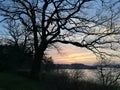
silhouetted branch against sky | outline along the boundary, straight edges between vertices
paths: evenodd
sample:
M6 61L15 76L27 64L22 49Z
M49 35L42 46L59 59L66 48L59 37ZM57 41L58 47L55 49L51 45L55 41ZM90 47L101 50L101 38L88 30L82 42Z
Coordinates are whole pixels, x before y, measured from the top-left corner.
M4 18L1 18L5 21L9 19L13 20L17 23L18 23L27 28L26 32L32 32L34 39L34 44L35 52L38 52L42 50L44 52L49 45L52 44L59 42L59 43L70 44L74 45L78 47L86 48L94 53L98 55L104 54L110 56L119 56L112 53L115 51L120 51L119 47L120 47L119 41L120 35L119 37L120 29L120 1L118 0L67 0L5 0L0 2L0 15Z

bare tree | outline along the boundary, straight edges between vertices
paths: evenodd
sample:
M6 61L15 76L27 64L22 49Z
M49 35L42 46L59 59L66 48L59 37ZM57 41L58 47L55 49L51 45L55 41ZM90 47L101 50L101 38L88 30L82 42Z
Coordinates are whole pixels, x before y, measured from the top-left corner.
M8 39L9 43L19 48L20 46L24 51L28 52L26 51L29 51L33 52L34 51L33 46L33 38L30 31L29 33L27 30L29 28L25 27L19 23L18 23L14 20L7 20L5 25L4 26L6 29L7 30L6 33L7 34L9 38L5 38Z
M41 62L42 59L45 51L47 47L51 44L58 43L56 42L67 44L71 44L79 47L83 47L88 49L92 51L97 55L102 55L117 56L103 49L110 49L115 51L118 50L119 43L119 22L118 24L119 18L119 0L105 2L102 0L73 0L74 1L68 0L5 0L0 2L0 15L4 17L3 21L10 19L15 20L17 24L18 23L19 23L25 27L27 27L27 32L32 32L34 44L34 59L33 66L31 71L31 75L34 77L38 77L38 73L40 72ZM106 6L109 8L104 8ZM117 44L114 46L112 45Z
M77 81L82 80L84 79L84 75L85 75L83 71L81 70L76 71L78 70L74 70L67 72L70 74L70 78L73 80Z
M118 85L118 84L120 77L120 73L119 69L115 67L115 63L114 62L110 60L107 60L103 59L105 60L100 60L95 64L98 66L97 73L97 77L100 82L101 83L105 86L114 86Z

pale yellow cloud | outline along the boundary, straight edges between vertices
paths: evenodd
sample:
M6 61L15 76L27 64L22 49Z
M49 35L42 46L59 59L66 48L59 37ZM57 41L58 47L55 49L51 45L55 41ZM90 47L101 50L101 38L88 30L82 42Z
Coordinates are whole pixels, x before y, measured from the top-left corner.
M76 63L91 64L94 64L96 62L96 58L94 54L90 51L89 51L86 49L76 47L68 44L69 45L64 46L66 45L62 45L61 54L58 54L58 52L54 50L50 50L49 55L50 56L52 56L54 60L55 63L63 63L67 64Z

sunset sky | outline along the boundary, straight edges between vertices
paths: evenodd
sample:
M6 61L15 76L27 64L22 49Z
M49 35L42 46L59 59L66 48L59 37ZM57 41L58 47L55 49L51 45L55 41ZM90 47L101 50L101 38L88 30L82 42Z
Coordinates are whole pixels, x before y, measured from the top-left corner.
M54 61L54 63L66 64L77 63L81 63L91 65L95 63L96 61L96 56L90 51L84 48L76 47L72 45L68 44L63 45L65 44L59 44L60 48L60 53L56 51L58 50L52 49L48 50L48 54L50 57L51 55Z
M90 65L94 64L97 60L96 61L96 56L91 52L93 51L88 50L85 48L76 47L72 45L68 44L61 44L59 43L60 50L60 54L57 50L54 49L56 48L48 49L47 52L48 56L52 57L54 61L54 63L65 64L77 63L81 63ZM101 13L101 11L98 13L97 9L98 10L102 10L98 8L101 8L101 4L99 0L97 1L99 2L95 2L94 6L93 3L94 2L90 2L90 5L93 5L92 7L87 10L88 9L85 9L86 15L88 12L88 16L92 17L92 19L95 15ZM2 28L2 23L0 23L0 37L7 37L9 36L5 35L4 31L5 31L3 27ZM94 39L96 37L93 35L95 37L93 37L89 35L91 37L87 37L85 38L88 43ZM83 40L82 35L83 34L79 34L77 34L82 36L80 37L78 37L74 35L73 37L77 37L77 38L75 38L77 42L78 38L80 41ZM95 28L97 32L98 30L99 32L99 27L97 27L93 28L93 32ZM107 16L107 14L105 11L103 14L103 17L105 13ZM111 2L111 3L115 1L114 0L112 1ZM92 24L93 23L89 24L91 26ZM105 30L102 28L103 31L102 32ZM89 3L84 4L86 5ZM1 16L0 19L2 18ZM86 31L88 32L87 29ZM107 0L109 1L111 0ZM73 40L74 42L74 39Z

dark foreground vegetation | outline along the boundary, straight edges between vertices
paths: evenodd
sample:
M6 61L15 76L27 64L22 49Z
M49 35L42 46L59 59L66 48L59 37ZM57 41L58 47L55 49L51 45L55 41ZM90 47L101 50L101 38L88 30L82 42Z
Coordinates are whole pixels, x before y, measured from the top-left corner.
M70 78L66 73L63 73L59 74L49 74L43 75L41 82L42 80L43 82L47 88L47 90L119 90L119 88L116 84L116 86L105 86L101 84L98 84L98 83L91 80L87 81L82 79L80 80L78 80L78 79L74 77Z
M117 86L104 86L100 84L98 84L94 82L91 80L92 81L79 80L75 78L70 78L67 73L62 73L60 74L56 73L52 74L44 72L43 73L39 75L42 77L38 80L34 80L24 76L25 75L21 76L17 74L4 73L0 73L0 90L119 90L119 87Z
M18 75L7 73L0 73L0 90L46 90L46 89L42 87L44 86L40 86L42 85L38 83L29 79Z

